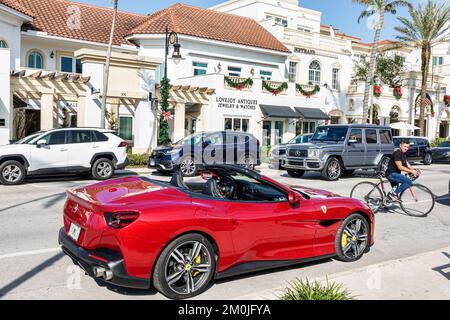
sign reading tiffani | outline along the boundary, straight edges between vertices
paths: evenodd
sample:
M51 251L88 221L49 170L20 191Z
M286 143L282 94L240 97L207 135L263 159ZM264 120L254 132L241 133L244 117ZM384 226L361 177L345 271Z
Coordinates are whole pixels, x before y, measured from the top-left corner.
M256 108L258 104L258 100L246 99L231 98L223 97L216 97L216 100L218 108L237 109L241 109L256 110Z

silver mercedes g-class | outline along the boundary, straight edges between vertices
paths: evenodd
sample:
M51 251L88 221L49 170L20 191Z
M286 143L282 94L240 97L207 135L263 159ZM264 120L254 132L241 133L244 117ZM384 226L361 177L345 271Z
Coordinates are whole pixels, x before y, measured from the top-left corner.
M386 171L391 156L394 151L394 146L390 127L365 124L348 124L346 125L331 125L319 126L310 141L310 143L302 144L288 145L284 161L284 166L287 170L288 174L293 177L301 177L307 171L320 171L323 178L330 181L337 180L342 174L352 174L357 169L374 169Z

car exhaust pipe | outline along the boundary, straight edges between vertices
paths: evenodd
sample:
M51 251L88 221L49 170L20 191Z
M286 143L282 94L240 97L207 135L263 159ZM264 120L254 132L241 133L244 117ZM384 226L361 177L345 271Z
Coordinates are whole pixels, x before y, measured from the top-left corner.
M103 278L108 281L112 280L113 278L113 274L111 270L105 270L105 272L103 274Z
M102 267L97 267L97 266L93 268L93 272L95 277L98 278L104 277L106 270L106 269Z

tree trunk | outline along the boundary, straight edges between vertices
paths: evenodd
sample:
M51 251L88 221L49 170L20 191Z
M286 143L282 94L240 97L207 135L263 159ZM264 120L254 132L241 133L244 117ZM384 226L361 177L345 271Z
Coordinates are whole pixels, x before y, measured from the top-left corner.
M381 35L381 31L384 25L384 18L385 14L386 0L384 0L381 7L379 11L380 16L377 24L375 33L374 38L374 43L372 47L370 57L369 68L366 80L365 87L363 106L363 123L366 123L369 115L369 103L371 95L373 95L373 81L375 70L376 60L376 56L378 49L378 43L380 39ZM370 107L370 113L374 112L371 105Z
M429 70L431 47L429 43L425 43L422 48L422 62L421 66L422 76L421 90L420 105L419 123L420 131L420 136L425 136L425 113L427 94L427 82Z
M101 128L106 128L106 107L108 88L109 76L110 62L111 58L113 41L115 30L116 20L118 8L118 0L114 0L114 9L111 29L109 42L108 47L105 68L104 66L103 85L102 101L101 110L101 125L100 123Z

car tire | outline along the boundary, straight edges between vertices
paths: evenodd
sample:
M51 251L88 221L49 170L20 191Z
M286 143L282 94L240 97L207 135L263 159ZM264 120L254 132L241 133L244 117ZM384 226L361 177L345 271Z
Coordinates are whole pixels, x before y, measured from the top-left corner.
M289 176L296 178L300 178L305 174L305 170L295 169L287 169L287 174L288 172Z
M322 178L329 181L334 181L338 180L341 176L343 172L342 165L341 161L336 158L332 157L327 160L327 161L321 173Z
M114 165L112 161L106 158L100 158L94 162L91 172L92 172L92 176L97 180L106 180L111 178L114 174L115 170Z
M369 247L370 237L370 226L367 220L360 214L355 213L347 217L342 223L338 230L335 240L335 246L336 256L338 260L346 262L351 262L359 260ZM359 223L360 228L356 235L350 232L354 232Z
M178 170L180 170L184 178L185 177L193 177L197 175L198 169L198 168L195 162L196 162L194 157L190 156L186 156L181 159Z
M388 168L390 160L390 158L386 156L383 156L380 161L377 167L377 171L382 172L384 174L385 174Z
M426 153L423 160L423 164L426 165L431 165L432 163L432 157L431 153Z
M241 157L238 162L238 166L239 165L247 169L254 170L256 165L255 163L256 163L254 156L250 155L244 155L246 156L241 156Z
M20 162L13 160L3 162L0 166L0 180L1 184L8 185L18 185L22 183L26 175L26 170L24 166Z
M167 297L173 299L185 299L193 297L202 293L207 289L216 272L216 256L212 244L203 236L199 234L186 234L172 241L161 253L154 267L152 281L155 289ZM197 256L193 257L191 255L195 245L199 246L200 250ZM202 265L203 272L196 271L195 266ZM189 279L195 284L188 286L188 279ZM169 284L171 276L175 282ZM193 248L189 251L190 245ZM193 286L194 290L189 291Z

